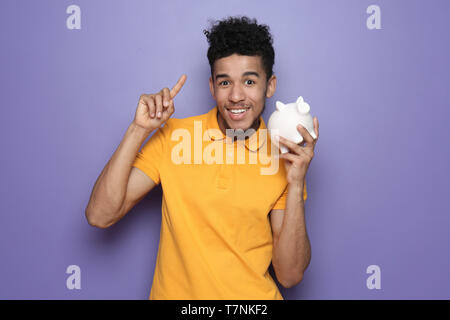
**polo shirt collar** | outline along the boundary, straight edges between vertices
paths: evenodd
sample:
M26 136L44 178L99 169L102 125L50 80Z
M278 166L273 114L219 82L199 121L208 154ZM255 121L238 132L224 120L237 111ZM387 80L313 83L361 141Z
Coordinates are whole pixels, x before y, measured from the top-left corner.
M220 134L220 138L216 137L212 135L208 132L209 138L214 141L225 140L225 143L233 143L233 139L224 135L220 129L217 118L218 109L216 105L214 108L210 110L207 114L206 125L207 129L217 129ZM267 137L267 132L266 132L260 136L260 130L263 129L267 130L265 123L262 117L260 115L260 124L257 130L254 134L257 139L253 137L248 137L250 138L245 139L245 145L248 150L255 152L259 150L266 142Z

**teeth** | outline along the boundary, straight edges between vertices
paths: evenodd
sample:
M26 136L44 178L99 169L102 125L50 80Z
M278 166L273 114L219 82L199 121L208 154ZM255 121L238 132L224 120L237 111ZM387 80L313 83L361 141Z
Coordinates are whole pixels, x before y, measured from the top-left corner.
M246 111L246 109L233 109L235 110L230 110L231 113L236 114L242 113Z

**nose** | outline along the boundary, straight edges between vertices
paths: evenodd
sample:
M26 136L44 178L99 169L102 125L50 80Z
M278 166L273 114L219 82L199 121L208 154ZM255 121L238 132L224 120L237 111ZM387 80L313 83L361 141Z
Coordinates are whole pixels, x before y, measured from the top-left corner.
M239 84L236 84L232 86L229 97L229 100L235 103L239 102L245 99L245 97L244 92L242 88Z

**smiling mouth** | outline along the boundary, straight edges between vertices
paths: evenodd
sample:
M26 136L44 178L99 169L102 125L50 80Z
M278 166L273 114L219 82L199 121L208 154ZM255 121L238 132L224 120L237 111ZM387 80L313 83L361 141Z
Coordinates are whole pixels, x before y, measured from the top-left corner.
M250 108L234 108L232 109L227 109L230 113L235 114L240 114L245 112Z
M226 108L230 118L235 121L243 119L247 113L250 108L248 107L236 107L232 108Z

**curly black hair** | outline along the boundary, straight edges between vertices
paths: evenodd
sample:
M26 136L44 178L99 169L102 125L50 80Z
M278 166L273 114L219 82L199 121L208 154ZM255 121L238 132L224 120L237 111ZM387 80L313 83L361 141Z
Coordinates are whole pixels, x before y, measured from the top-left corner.
M207 54L211 70L211 75L213 75L213 70L214 62L218 59L229 56L235 53L242 55L255 56L260 56L266 73L266 80L270 79L273 73L273 68L275 56L273 45L273 38L269 31L271 29L266 25L258 25L257 20L248 18L246 15L241 17L229 17L212 25L211 30L203 30L209 44L209 48Z

